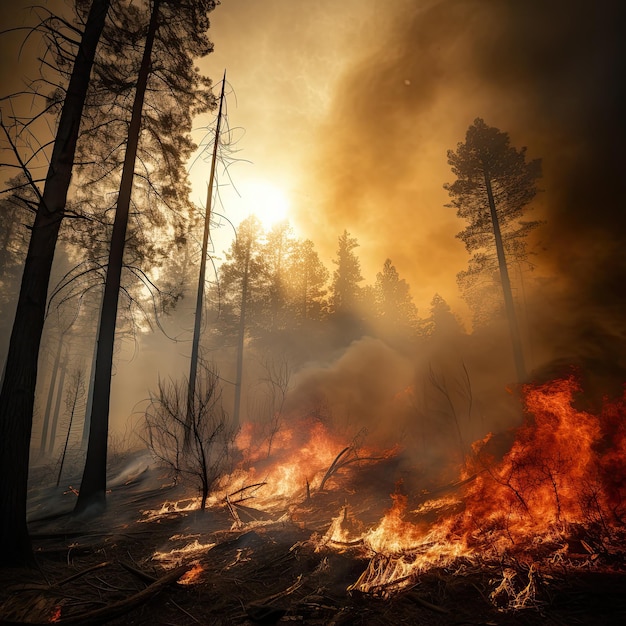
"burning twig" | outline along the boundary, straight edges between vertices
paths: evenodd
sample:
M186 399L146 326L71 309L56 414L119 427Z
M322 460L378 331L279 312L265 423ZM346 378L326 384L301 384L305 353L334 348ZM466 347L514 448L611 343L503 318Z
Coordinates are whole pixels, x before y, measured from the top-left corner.
M226 502L229 510L235 521L233 525L237 528L243 528L244 525L230 500L229 496L226 496Z
M227 496L227 500L231 498L236 495L252 489L257 489L263 486L267 485L267 482L261 482L245 486L233 492ZM241 498L237 501L240 501L244 498ZM253 497L252 495L248 497Z

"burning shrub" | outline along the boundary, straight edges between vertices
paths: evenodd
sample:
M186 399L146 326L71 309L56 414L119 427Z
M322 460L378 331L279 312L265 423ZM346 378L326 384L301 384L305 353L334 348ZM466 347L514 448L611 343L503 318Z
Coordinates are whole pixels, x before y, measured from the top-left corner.
M479 474L467 494L464 522L473 533L478 529L484 532L503 531L508 541L521 545L534 536L566 531L577 525L597 525L603 534L609 532L611 527L623 524L626 490L622 478L626 469L624 414L624 401L606 405L598 416L573 408L574 395L579 389L577 382L571 377L537 387L525 386L525 401L528 418L520 429L510 450L497 465L477 452L484 471Z

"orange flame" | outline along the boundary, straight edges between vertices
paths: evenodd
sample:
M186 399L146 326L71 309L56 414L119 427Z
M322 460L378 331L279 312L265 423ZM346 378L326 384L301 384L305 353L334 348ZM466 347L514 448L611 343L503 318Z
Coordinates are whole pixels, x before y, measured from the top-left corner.
M553 541L553 557L562 559L567 549L567 540L579 527L599 529L599 541L606 550L611 535L619 539L626 513L626 425L626 393L622 400L606 405L598 416L573 408L574 394L580 389L573 377L536 387L526 386L524 390L527 421L517 430L515 442L499 463L485 453L489 437L475 445L475 457L467 469L480 471L473 481L465 481L464 512L442 517L431 526L407 521L407 497L400 494L393 495L393 505L377 526L360 535L362 546L373 554L366 570L350 588L385 596L410 584L419 573L436 566L446 566L460 557L475 559L477 554L500 556L512 550L534 549L532 559L540 558L535 547ZM506 572L491 598L496 605L505 602L512 608L525 606L535 598L535 565L529 569L528 581L517 580L515 571ZM334 520L320 545L354 539L346 534L341 515ZM442 498L424 503L414 514L429 510L444 510L452 503ZM581 544L593 560L593 547L581 540Z
M204 569L202 565L198 562L196 562L193 567L186 572L179 580L179 584L187 585L191 585L196 584L200 581L200 576Z
M467 493L467 505L463 521L467 531L480 536L497 532L503 543L524 543L538 535L561 534L573 525L601 525L606 531L626 510L626 487L622 479L626 470L626 427L623 419L625 406L623 401L606 406L599 416L572 407L574 394L580 388L572 377L537 387L525 386L525 402L529 417L521 428L511 449L497 466L477 453L485 471L480 474Z

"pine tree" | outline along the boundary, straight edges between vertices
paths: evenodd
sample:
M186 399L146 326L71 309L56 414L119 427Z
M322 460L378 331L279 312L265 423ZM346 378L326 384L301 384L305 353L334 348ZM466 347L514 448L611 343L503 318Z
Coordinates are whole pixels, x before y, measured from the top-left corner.
M244 340L250 330L258 332L258 320L264 316L258 314L267 308L267 268L262 254L263 234L260 222L255 216L250 216L239 225L236 237L220 269L220 281L224 303L231 313L231 320L236 322L236 360L235 399L233 415L233 423L236 428L240 420L244 354Z
M363 280L360 267L360 262L354 251L359 245L356 238L351 237L346 229L339 237L336 259L332 261L337 267L333 274L330 303L331 313L337 315L354 314L359 297L359 283Z
M459 143L456 151L448 150L448 161L458 180L444 186L452 198L450 206L456 208L458 217L468 221L468 226L457 235L472 255L468 272L460 275L461 282L479 274L489 281L493 281L494 273L498 272L510 330L518 381L523 381L526 375L522 345L509 274L511 260L523 260L527 253L526 238L529 232L538 226L540 222L523 220L526 208L537 193L536 181L541 175L541 160L526 161L526 147L519 150L511 146L508 134L488 125L478 117L467 131L465 143Z
M329 278L329 272L321 261L312 241L308 239L295 242L292 256L289 261L288 272L289 281L287 286L289 291L291 304L296 318L305 322L309 320L317 321L321 320L328 304L325 299L327 292L326 286Z
M391 260L387 259L384 264L382 272L377 273L374 289L376 312L378 317L384 324L387 330L393 330L397 333L406 333L415 327L417 319L417 309L412 300L409 286L405 279L401 279Z

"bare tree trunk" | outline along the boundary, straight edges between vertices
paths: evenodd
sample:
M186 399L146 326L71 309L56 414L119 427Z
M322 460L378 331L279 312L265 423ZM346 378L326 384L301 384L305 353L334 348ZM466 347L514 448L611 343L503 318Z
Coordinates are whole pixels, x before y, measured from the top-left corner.
M79 494L74 513L81 513L92 507L94 512L103 511L106 505L106 471L110 396L114 343L121 275L136 157L142 121L142 112L148 78L150 73L152 50L158 24L160 0L154 0L142 59L139 71L116 210L111 241L99 329L90 428L86 461Z
M72 385L70 393L72 394L71 399L68 403L69 407L69 421L65 440L63 450L60 461L60 465L56 483L57 488L59 486L66 456L72 427L77 406L79 399L84 392L83 381L84 372L80 369L77 369L72 377Z
M48 286L53 258L71 177L79 128L97 45L104 26L110 0L93 0L73 68L60 118L42 198L33 225L10 342L0 398L0 508L0 565L7 566L31 565L34 559L26 522L26 502L30 444L39 348L43 329Z
M484 175L496 245L499 269L505 304L509 325L515 364L518 382L524 382L526 378L526 372L521 339L512 293L502 238L489 173L485 167Z
M90 422L93 403L93 392L95 381L95 369L98 350L98 344L96 340L94 343L89 373L88 384L87 399L85 409L82 434L81 443L81 449L87 450L90 428ZM100 302L100 306L98 310L98 318L96 328L96 330L99 329L102 312L102 302Z
M194 329L190 364L189 385L187 403L187 427L189 431L185 439L184 445L187 449L191 440L191 435L190 431L193 420L193 415L199 353L199 346L206 271L206 261L207 255L212 201L217 153L219 142L221 121L226 80L226 72L224 72L216 126L206 206L199 277L198 282Z

